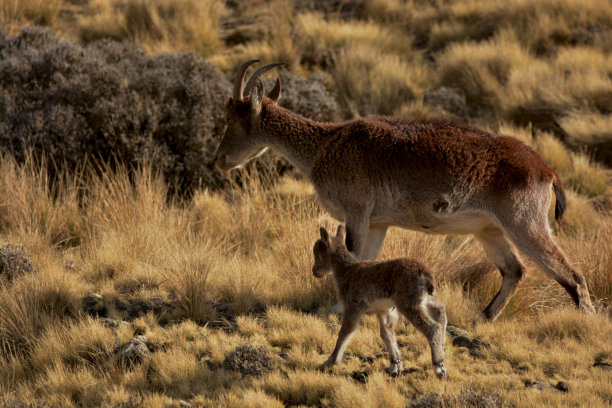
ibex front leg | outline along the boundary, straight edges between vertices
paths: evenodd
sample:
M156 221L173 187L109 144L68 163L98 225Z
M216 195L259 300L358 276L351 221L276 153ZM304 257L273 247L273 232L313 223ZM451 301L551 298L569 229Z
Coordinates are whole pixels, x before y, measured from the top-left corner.
M387 230L387 226L383 226L377 225L376 226L370 225L366 240L365 246L361 255L359 259L368 260L375 260L378 256L381 251L385 238Z
M346 211L345 217L346 221L346 248L358 259L362 259L362 255L368 238L368 234L370 230L369 223L369 217L365 208L358 208L352 207L351 209ZM336 313L343 313L343 306L339 301L332 307L332 311ZM375 244L382 245L386 231L386 227L382 234L374 234L373 237L381 241Z
M368 209L363 207L350 207L345 210L346 230L346 247L357 259L361 259L366 245L370 228L370 218Z

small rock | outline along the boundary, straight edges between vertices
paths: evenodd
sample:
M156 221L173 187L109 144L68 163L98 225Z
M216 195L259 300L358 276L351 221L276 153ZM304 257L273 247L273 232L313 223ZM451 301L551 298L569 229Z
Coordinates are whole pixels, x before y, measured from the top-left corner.
M429 105L441 107L446 111L462 118L468 118L469 116L465 95L454 89L445 87L439 87L441 88L426 90L423 94L423 102Z
M151 352L147 343L147 339L145 335L136 336L126 343L114 349L114 353L115 359L130 366L136 363L140 363L147 359L151 356Z
M562 381L559 381L555 387L558 390L565 393L569 392L569 388L568 384Z
M369 375L369 372L365 371L353 371L351 374L351 378L358 382L362 383L366 383Z
M186 401L181 399L181 400L178 401L180 407L185 408L191 407L191 405L190 403Z
M161 314L166 309L170 308L170 304L162 299L158 298L154 298L147 300L139 300L133 301L129 299L122 298L118 298L114 300L115 307L118 311L127 313L126 320L130 321L138 318L152 311L157 315Z
M529 366L525 365L520 365L516 367L516 370L520 372L524 372L529 370Z
M447 326L447 332L454 346L468 348L470 355L477 357L482 357L482 349L487 348L491 348L489 344L479 339L471 337L468 332L462 329L452 326Z
M216 312L219 318L232 322L235 320L235 316L233 304L229 303L217 303L212 305L213 308Z
M525 387L531 389L541 390L550 389L555 389L555 388L548 384L544 383L540 381L532 381L529 380L525 381Z
M245 375L260 375L270 370L271 364L271 359L269 351L266 346L255 346L244 344L235 348L224 360L223 365L229 369L238 370Z
M609 361L604 360L604 357L599 356L595 358L595 363L594 361L593 367L597 367L604 370L608 371L612 371L612 363L608 362Z
M66 269L74 271L76 269L75 266L74 262L68 261L70 262L66 262L64 266Z
M107 309L103 298L100 294L96 293L88 293L82 300L82 311L91 316L98 317L106 317L107 313Z
M265 314L267 311L267 306L261 303L257 302L250 308L249 312L255 314Z
M404 373L407 374L411 374L423 371L420 368L416 367L411 367L409 368L404 370Z
M115 329L128 324L127 322L122 320L118 321L114 319L106 318L100 318L99 320L104 326Z
M370 356L359 356L359 358L362 362L363 363L372 364L374 361L374 357Z

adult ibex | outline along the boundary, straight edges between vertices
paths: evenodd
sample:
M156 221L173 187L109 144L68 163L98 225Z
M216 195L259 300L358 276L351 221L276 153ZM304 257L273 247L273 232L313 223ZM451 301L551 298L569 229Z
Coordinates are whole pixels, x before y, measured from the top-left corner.
M217 167L229 171L271 148L285 157L313 182L320 204L334 217L346 223L347 232L346 245L360 259L375 259L379 254L388 227L393 225L429 233L450 234L474 234L502 274L502 287L483 312L486 318L494 321L524 278L525 270L510 242L539 264L542 270L564 287L579 308L594 313L584 276L572 267L551 237L547 217L553 190L556 196L555 219L560 221L565 209L566 201L560 178L536 152L513 137L491 134L477 127L460 121L438 120L411 121L388 117L371 116L338 123L322 123L310 120L277 105L281 92L279 79L266 98L259 76L281 63L271 64L258 69L244 86L244 78L247 68L258 60L251 60L241 66L235 79L233 94L227 105L228 128L217 151Z

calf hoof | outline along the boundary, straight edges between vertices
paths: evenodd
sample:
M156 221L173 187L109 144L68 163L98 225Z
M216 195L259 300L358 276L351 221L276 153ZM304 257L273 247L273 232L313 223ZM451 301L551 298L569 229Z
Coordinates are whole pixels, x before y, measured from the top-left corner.
M397 377L398 376L402 373L403 369L403 367L401 359L396 359L398 360L391 360L391 364L389 370L388 369L389 374L393 377Z
M447 374L445 366L443 362L439 362L441 363L434 364L434 370L436 374L436 375L439 379L443 379L446 378Z
M397 377L403 372L401 364L399 365L392 365L389 369L388 371L391 376L393 377Z

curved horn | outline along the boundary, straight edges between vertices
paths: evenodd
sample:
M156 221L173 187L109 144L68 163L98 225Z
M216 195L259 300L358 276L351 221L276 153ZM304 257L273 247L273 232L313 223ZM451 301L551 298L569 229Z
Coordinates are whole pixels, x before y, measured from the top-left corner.
M248 95L251 93L254 82L258 77L262 75L269 70L277 66L286 64L284 63L286 62L279 62L271 64L262 67L257 70L252 76L247 83L244 89L244 94L242 95Z
M236 75L234 83L233 94L233 99L238 101L243 99L244 79L245 73L249 66L260 61L257 59L253 59L255 60L250 60L244 63L239 69Z

